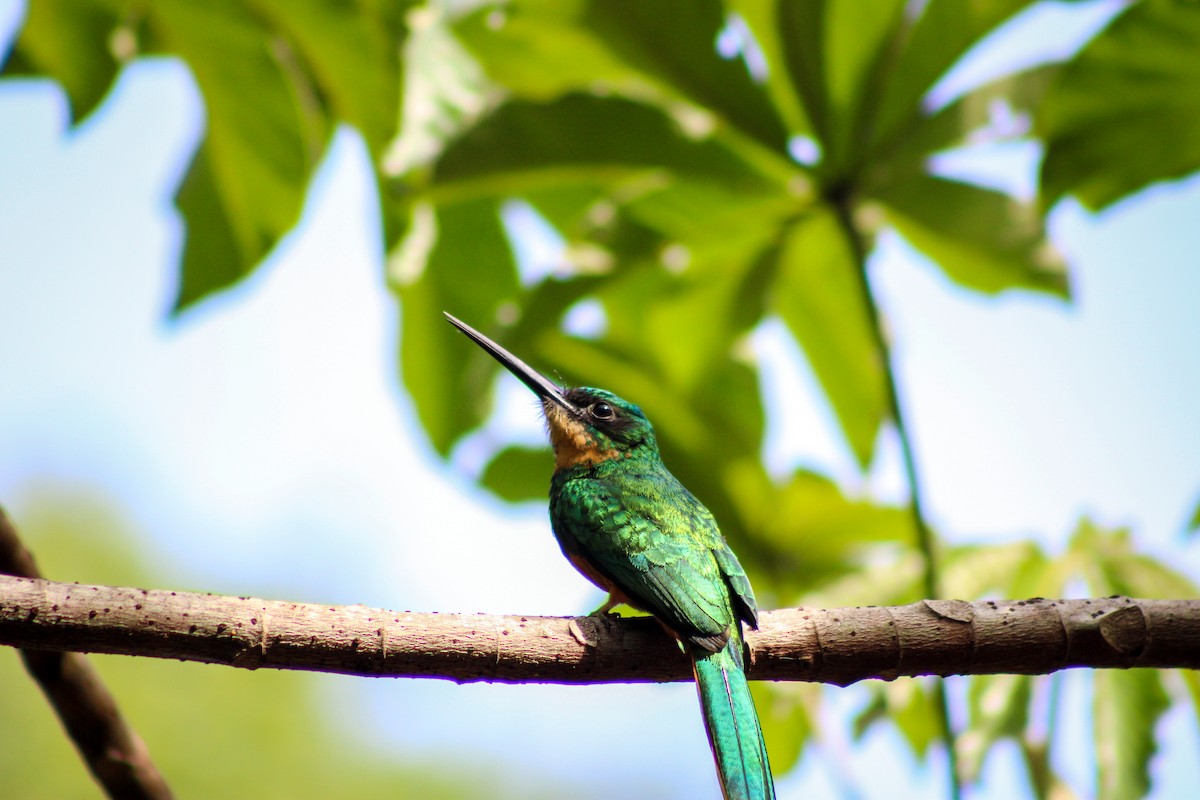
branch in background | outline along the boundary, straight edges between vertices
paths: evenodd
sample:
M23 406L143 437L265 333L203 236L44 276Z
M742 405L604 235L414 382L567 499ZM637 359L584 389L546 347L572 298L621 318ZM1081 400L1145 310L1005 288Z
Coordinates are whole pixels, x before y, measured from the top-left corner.
M650 618L539 617L399 612L356 606L332 606L182 592L72 584L0 576L0 644L189 660L247 668L310 670L370 676L443 678L460 682L551 683L662 682L692 679L689 661ZM843 685L870 678L891 679L902 676L1011 673L1044 674L1070 667L1200 668L1200 600L1139 600L1117 597L1093 600L923 601L906 606L783 610L762 613L760 630L747 632L752 679L817 681Z
M35 649L22 649L21 655L27 669L48 699L93 776L110 797L137 800L169 800L173 794L151 760L146 746L121 715L114 700L85 656L76 652L48 652ZM0 507L0 571L9 581L8 574L36 580L41 576L31 553L22 544L4 510Z

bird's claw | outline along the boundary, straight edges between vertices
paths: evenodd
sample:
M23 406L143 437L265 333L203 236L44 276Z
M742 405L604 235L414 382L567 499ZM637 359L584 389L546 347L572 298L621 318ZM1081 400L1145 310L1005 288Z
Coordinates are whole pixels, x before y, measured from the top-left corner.
M623 602L610 594L603 604L588 614L589 617L606 619L611 618L620 616L612 610Z

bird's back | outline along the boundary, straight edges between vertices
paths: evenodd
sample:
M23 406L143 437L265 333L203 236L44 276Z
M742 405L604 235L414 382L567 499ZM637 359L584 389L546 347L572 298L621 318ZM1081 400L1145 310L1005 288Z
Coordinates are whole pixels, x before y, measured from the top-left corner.
M756 622L754 600L740 565L726 544L710 512L655 458L619 458L557 471L552 484L550 509L553 528L564 553L584 571L581 560L603 579L588 576L607 590L618 589L634 606L651 613L682 638L712 650L724 646L731 626L740 618L752 624Z

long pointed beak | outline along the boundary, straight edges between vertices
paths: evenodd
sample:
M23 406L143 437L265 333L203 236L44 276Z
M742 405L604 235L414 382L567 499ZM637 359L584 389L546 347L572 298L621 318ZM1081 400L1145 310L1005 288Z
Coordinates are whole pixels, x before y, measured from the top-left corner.
M579 415L580 410L567 400L562 389L507 350L477 330L447 312L443 312L447 320L482 348L534 392L540 399L552 401L574 415Z

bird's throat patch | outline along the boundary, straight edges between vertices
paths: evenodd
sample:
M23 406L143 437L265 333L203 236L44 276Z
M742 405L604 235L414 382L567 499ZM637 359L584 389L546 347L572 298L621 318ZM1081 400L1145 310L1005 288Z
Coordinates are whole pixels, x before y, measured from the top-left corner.
M585 424L558 405L550 401L544 401L544 409L549 429L549 434L556 458L555 469L560 469L582 465L593 464L619 457L620 453L616 449L601 447Z

